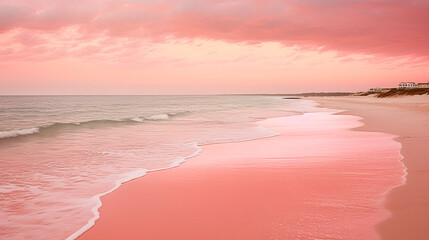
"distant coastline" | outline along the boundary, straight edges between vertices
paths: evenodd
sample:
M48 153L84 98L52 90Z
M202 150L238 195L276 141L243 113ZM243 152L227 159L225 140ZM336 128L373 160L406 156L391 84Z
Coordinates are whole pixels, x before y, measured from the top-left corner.
M312 97L335 96L350 96L355 94L357 93L349 92L307 92L309 93L304 93L286 94L279 94L280 96L291 97Z
M429 88L423 88L407 89L403 89L393 88L388 91L384 92L370 92L370 91L362 93L356 94L356 96L374 96L380 98L392 97L403 96L423 95L429 95Z
M404 89L392 88L385 91L379 92L368 91L364 92L354 92L356 93L348 92L312 92L308 93L286 94L280 94L278 95L283 96L287 99L303 97L335 97L358 96L371 96L379 98L395 97L402 96L425 95L429 95L429 88L424 88Z

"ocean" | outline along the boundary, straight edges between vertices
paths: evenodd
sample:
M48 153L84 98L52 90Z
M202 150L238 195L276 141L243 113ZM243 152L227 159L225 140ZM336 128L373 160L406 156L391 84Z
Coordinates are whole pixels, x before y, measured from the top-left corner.
M91 227L98 216L98 209L101 205L99 197L116 189L124 182L143 176L148 172L174 167L199 153L201 145L228 142L236 142L273 136L277 134L253 123L266 118L295 115L314 108L314 104L309 101L283 99L277 96L229 95L209 96L0 96L0 191L0 239L72 239L81 232Z

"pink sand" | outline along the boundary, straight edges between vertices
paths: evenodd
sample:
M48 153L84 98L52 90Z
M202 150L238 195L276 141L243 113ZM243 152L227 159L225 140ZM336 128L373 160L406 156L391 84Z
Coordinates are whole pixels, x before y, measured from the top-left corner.
M243 142L202 146L202 153L176 168L150 173L144 177L127 183L114 192L102 197L101 217L91 229L78 239L205 239L247 239L378 239L374 226L388 217L389 213L382 204L387 191L403 182L404 169L399 156L400 144L392 140L392 135L381 133L353 131L349 129L360 125L357 117L333 115L321 112L289 117L267 119L257 124L281 134L275 137Z

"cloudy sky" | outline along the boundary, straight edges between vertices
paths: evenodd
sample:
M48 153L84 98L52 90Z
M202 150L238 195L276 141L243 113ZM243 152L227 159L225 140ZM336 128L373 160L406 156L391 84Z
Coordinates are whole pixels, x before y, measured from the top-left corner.
M429 1L419 0L196 0L0 0L0 94L205 94L228 93L284 93L308 91L355 91L377 86L384 87L396 86L399 81L429 82Z

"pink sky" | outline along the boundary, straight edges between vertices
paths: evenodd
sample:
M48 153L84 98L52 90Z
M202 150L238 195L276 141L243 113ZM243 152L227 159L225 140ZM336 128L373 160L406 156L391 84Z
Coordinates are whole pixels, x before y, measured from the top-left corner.
M1 0L0 5L0 94L195 94L218 93L285 93L307 91L355 91L377 86L392 87L401 81L429 82L429 2L424 0L240 0L232 1L214 0Z

